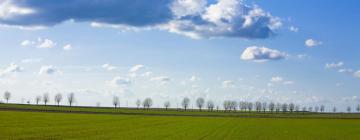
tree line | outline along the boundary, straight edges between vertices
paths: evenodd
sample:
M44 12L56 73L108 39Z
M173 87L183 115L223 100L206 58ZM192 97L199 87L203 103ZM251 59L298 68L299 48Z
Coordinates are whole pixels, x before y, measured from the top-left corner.
M255 102L240 101L230 100L224 100L222 106L223 107L222 111L227 112L234 112L238 111L243 112L268 112L275 113L284 112L282 113L288 112L292 113L293 112L325 112L325 105L315 106L304 106L302 107L293 103L286 103L264 102L257 101ZM220 106L215 104L212 100L205 101L205 98L200 97L195 100L195 104L199 111L203 111L205 109L210 112L215 111L220 111ZM154 101L150 98L146 98L142 101L138 98L135 103L137 108L138 109L142 108L148 110L152 107ZM49 93L45 93L41 96L35 96L35 102L37 106L42 101L46 107L50 99ZM184 111L188 110L191 104L191 100L187 97L184 97L181 102L181 106ZM67 96L67 102L71 108L75 101L75 94L70 92ZM63 96L61 93L57 93L54 97L54 100L57 106L60 106L60 102L63 100ZM118 96L114 96L112 102L115 108L120 107L120 99ZM11 93L7 90L4 94L4 98L7 104L11 97ZM163 106L167 111L171 106L171 101L164 101ZM347 106L346 111L350 113L352 110L351 106ZM360 112L360 104L358 104L355 109L358 112ZM332 112L337 112L337 107L334 106L332 109Z

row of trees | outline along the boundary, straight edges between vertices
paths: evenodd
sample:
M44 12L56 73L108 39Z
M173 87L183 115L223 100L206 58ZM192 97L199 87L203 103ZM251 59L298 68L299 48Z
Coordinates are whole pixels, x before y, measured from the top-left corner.
M36 96L35 98L35 102L37 106L41 101L44 103L45 107L46 106L50 100L50 97L48 93L45 93L41 96ZM72 106L75 101L75 94L73 93L69 93L67 97L67 100L69 104L69 106ZM54 100L57 105L60 106L60 103L63 99L63 97L61 93L57 93L54 97ZM7 104L8 102L9 101L11 97L11 93L7 91L4 94L4 98L6 101Z
M223 103L223 107L225 112L237 111L246 112L250 112L254 111L259 112L267 112L265 111L274 112L325 112L325 106L323 105L313 107L311 106L306 107L306 106L301 107L293 103L288 103L290 104L285 103L263 102L258 101L253 103L254 102L250 102L242 101L238 102L233 100L225 100ZM205 101L205 99L200 97L195 100L195 104L197 108L201 111L205 108L209 111L214 111L215 107L216 106L216 110L219 110L219 106L214 105L216 104L211 100ZM145 98L142 102L139 98L136 102L136 105L139 110L141 105L144 109L150 109L153 104L153 100L150 98ZM50 100L50 97L48 93L46 93L41 96L36 96L35 101L37 105L42 101L46 106ZM181 104L182 107L186 112L189 107L192 100L186 97L182 99ZM75 93L71 93L67 95L67 101L70 107L75 101ZM59 93L54 96L54 100L58 107L60 103L63 99L62 93ZM112 102L115 108L120 107L120 98L114 95ZM11 92L6 91L4 94L4 98L7 104L11 97ZM163 105L166 111L171 107L170 101L165 101ZM356 106L356 111L360 113L360 104ZM347 112L351 112L352 109L349 105L346 109ZM333 107L332 111L337 113L337 108Z

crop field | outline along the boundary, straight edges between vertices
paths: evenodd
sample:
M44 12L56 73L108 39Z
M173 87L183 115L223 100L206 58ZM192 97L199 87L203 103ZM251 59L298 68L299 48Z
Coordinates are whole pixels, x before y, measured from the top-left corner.
M283 118L281 117L259 117L259 113L247 113L252 114L242 118L241 113L229 115L228 113L218 112L197 112L157 111L151 110L151 111L124 109L118 109L113 113L108 113L116 109L97 108L59 107L57 108L64 111L53 111L58 107L52 107L21 105L6 105L2 104L0 107L0 139L32 139L36 140L43 139L152 139L156 140L163 139L226 139L230 140L239 139L296 139L300 140L307 139L321 140L336 139L360 139L360 119L356 119L359 114L347 114L353 119L347 118L323 118L329 114L305 114L297 116L314 116L310 117ZM135 114L122 114L118 112L132 112ZM181 116L181 114L187 114L190 116ZM26 109L28 110L20 110L20 108ZM47 110L38 111L46 108ZM281 116L290 116L284 114ZM215 116L210 115L215 113ZM318 116L319 118L313 117ZM143 114L138 113L143 112Z

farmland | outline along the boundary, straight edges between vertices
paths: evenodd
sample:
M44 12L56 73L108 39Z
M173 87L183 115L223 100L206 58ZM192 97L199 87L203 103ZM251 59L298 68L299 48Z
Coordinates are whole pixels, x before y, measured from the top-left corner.
M294 114L250 113L244 113L234 112L234 113L195 111L195 110L184 112L174 110L166 111L158 109L147 110L102 108L66 107L46 106L14 105L0 104L0 139L227 139L231 140L236 139L337 139L360 139L360 119L358 114L327 114L317 113Z

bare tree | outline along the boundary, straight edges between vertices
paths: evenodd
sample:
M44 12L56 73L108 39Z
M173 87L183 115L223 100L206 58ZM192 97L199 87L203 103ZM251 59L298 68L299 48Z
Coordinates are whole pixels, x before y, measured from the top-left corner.
M38 104L41 100L41 96L36 96L35 101L36 101L36 105L38 105Z
M333 110L334 113L337 112L337 109L334 105Z
M246 111L247 106L245 101L240 101L239 103L239 107L240 111L244 111L242 110Z
M60 103L62 99L62 95L59 93L55 95L55 101L59 107L59 103Z
M310 106L308 109L309 112L312 112L313 111L313 107Z
M118 108L116 107L120 104L120 100L118 96L114 96L113 98L113 102L114 108Z
M283 112L284 113L288 111L288 104L284 103L283 103L281 107Z
M167 102L164 102L164 106L167 111L170 106L171 105L169 101L165 101Z
M138 110L141 104L141 100L139 99L137 99L136 104Z
M294 103L290 103L289 105L289 109L291 113L293 112L295 108L295 104Z
M319 107L317 105L315 108L315 112L319 112Z
M7 103L8 103L8 102L11 97L11 93L9 91L5 91L4 96L5 99Z
M358 113L359 111L360 113L360 104L358 104L356 109Z
M146 98L143 102L144 110L145 108L149 109L153 104L153 102L151 98Z
M205 102L204 98L199 97L198 99L197 97L196 104L200 111L201 111L202 107L204 106Z
M325 107L326 106L322 105L320 107L320 112L324 112L325 111Z
M276 111L276 113L280 112L282 105L279 103L277 103L275 107Z
M48 93L44 93L43 98L43 99L45 106L46 106L49 101L49 94Z
M71 107L72 105L75 101L75 97L74 93L71 93L69 94L67 99L68 99L69 106Z
M275 109L275 103L271 102L269 105L269 109L271 112L272 114Z
M255 108L257 112L260 112L262 108L262 103L260 101L256 101L258 102L255 102Z
M215 105L213 101L209 100L208 102L207 100L207 107L209 111L213 111Z
M347 112L350 113L351 111L351 107L349 105L347 108Z
M229 110L230 106L230 101L226 100L223 102L224 112L225 110L225 112Z
M267 108L267 102L263 102L262 105L263 112L265 113Z
M304 114L307 110L307 107L305 105L302 109L302 111Z
M236 101L230 101L230 110L233 110L235 113L238 105Z
M247 104L247 108L249 112L251 112L253 108L253 103L252 102L248 102Z
M295 106L295 111L298 113L300 110L300 106L298 105Z
M186 97L182 100L181 106L182 104L182 106L185 110L186 111L189 106L190 102L190 99Z

